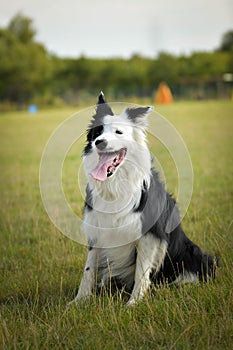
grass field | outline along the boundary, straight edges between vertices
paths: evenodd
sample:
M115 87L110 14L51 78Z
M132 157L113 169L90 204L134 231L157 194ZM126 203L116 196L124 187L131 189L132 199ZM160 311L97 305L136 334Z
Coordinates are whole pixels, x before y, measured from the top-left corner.
M23 112L6 113L0 116L0 189L1 193L0 238L0 349L212 349L232 349L233 339L233 232L232 228L233 174L232 152L233 148L233 103L224 101L180 102L169 106L159 107L158 111L170 120L181 134L188 147L193 164L194 174L194 187L192 199L188 212L183 221L184 228L189 237L206 250L219 255L221 259L221 267L218 272L216 280L207 284L189 285L177 287L152 288L144 300L132 308L127 308L119 293L111 295L106 293L98 297L94 297L84 306L77 309L73 307L68 309L66 305L74 296L80 281L86 255L86 248L62 235L51 223L42 205L38 183L39 165L42 151L49 136L56 126L76 110L69 109L42 111L35 115L29 115ZM83 203L77 187L77 179L73 176L80 161L72 152L67 156L64 183L65 192L75 211L80 213ZM176 180L165 153L161 148L152 145L154 153L159 156L165 170L168 189L175 192Z

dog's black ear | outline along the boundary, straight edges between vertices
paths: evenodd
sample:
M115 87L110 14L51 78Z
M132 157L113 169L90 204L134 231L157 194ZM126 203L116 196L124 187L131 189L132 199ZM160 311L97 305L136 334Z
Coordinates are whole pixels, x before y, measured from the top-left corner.
M153 108L152 106L148 106L148 107L127 108L124 112L124 116L134 123L140 126L144 129L146 129L147 125L147 119L148 115L152 112Z
M97 105L100 104L106 103L106 100L103 92L101 91L99 95Z
M94 117L96 118L103 117L107 115L114 115L114 114L110 107L107 103L106 99L103 92L101 90L100 96L99 94L98 101L96 107L96 115Z

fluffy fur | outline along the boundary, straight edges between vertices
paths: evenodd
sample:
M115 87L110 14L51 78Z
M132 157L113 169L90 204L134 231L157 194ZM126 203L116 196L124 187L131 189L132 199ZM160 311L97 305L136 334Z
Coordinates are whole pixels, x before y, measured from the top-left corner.
M84 213L84 230L90 246L82 280L75 301L76 303L91 296L96 283L101 286L107 285L112 278L121 286L131 293L128 305L132 305L143 297L151 282L158 283L180 283L205 281L214 276L215 266L215 260L211 255L203 253L185 234L180 224L179 212L174 200L165 190L164 185L160 182L158 174L153 170L150 153L147 146L145 135L145 131L147 127L147 117L153 108L146 107L127 109L120 115L116 116L106 102L103 93L101 93L96 108L96 113L93 117L87 132L87 143L83 153L83 162L87 178L86 199Z

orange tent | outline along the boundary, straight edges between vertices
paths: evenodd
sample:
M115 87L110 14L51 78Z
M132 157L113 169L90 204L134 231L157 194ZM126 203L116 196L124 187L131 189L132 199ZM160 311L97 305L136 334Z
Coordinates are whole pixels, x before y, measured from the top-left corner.
M162 82L161 82L155 94L155 104L169 104L173 102L173 97L170 89L166 83Z

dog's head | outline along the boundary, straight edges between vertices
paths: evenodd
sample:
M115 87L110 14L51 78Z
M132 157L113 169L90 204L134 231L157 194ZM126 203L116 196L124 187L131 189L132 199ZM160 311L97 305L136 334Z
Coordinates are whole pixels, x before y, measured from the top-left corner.
M102 182L107 181L111 181L115 174L122 172L123 167L125 177L127 172L134 171L134 166L138 165L139 159L141 164L145 159L140 159L140 157L144 157L143 152L148 152L146 145L144 132L147 126L147 117L153 108L151 107L127 108L119 115L115 115L109 105L107 104L103 92L100 93L96 108L96 113L93 117L87 133L87 144L83 152L85 172L89 175L96 181Z

